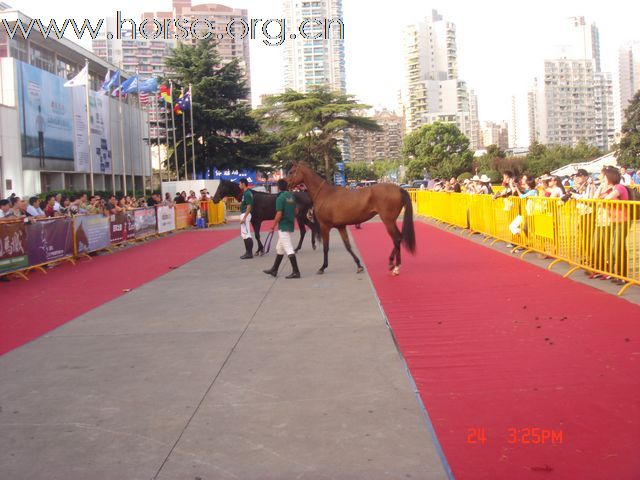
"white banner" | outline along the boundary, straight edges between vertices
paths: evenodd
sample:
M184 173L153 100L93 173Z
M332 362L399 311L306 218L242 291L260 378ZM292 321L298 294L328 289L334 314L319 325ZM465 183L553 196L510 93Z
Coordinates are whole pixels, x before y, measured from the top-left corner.
M112 163L108 111L109 106L107 97L96 92L90 91L91 141L93 168L94 173L111 173ZM89 163L86 118L86 94L85 87L72 87L73 101L74 123L74 151L75 171L90 172Z
M157 207L157 221L158 233L163 233L175 230L175 213L173 207L159 206L161 207Z

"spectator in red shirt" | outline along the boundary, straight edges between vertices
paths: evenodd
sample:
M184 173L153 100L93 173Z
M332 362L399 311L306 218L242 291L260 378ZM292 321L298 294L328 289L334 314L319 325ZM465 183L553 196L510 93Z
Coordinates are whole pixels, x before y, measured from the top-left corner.
M54 207L57 202L56 197L53 195L47 195L46 198L45 203L44 214L48 217L52 217L57 216L57 212L56 212Z

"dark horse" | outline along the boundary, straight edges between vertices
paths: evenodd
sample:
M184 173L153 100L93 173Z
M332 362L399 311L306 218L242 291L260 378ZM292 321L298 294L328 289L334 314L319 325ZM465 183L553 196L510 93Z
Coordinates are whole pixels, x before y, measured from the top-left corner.
M394 275L398 275L401 262L400 246L402 242L411 253L415 253L415 234L413 222L413 207L408 193L403 189L393 184L385 183L358 190L351 190L331 185L303 162L296 162L291 170L287 179L290 187L305 183L314 205L314 214L319 226L324 252L324 263L317 273L322 274L328 265L329 235L332 228L338 229L347 250L352 256L357 266L358 273L363 271L360 261L352 251L346 226L363 223L378 214L393 242L393 249L389 258L389 267ZM402 232L397 228L396 221L404 206L404 213Z
M251 222L258 245L258 249L255 254L260 255L264 253L264 248L260 238L260 229L262 221L274 219L276 214L275 206L277 195L252 190L254 197ZM315 251L316 246L315 237L316 237L317 227L308 214L312 206L311 197L305 192L293 192L296 200L297 212L296 217L300 231L300 238L299 243L295 250L300 251L306 234L306 225L310 228L312 236L312 246ZM239 201L242 201L242 193L238 183L220 179L220 183L213 197L213 202L217 203L221 200L227 197L232 197Z

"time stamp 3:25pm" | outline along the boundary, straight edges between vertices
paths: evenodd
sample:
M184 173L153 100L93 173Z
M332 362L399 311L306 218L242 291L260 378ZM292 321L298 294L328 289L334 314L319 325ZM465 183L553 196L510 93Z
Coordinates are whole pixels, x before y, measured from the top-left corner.
M523 427L519 428L513 427L508 428L500 433L500 436L487 435L485 427L472 427L468 428L467 441L468 444L485 446L487 442L492 440L505 441L510 444L517 445L543 445L547 444L558 445L564 443L563 430L557 430L548 428L534 427Z

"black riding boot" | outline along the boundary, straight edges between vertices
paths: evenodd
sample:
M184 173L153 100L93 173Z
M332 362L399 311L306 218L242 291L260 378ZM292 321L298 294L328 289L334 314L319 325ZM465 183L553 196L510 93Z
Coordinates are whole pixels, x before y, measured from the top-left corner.
M274 264L270 270L264 270L263 272L267 274L271 275L275 277L277 276L277 273L281 263L284 257L284 255L277 255Z
M253 240L250 238L246 239L244 239L245 247L246 251L244 255L239 258L241 259L252 259L253 257L252 248L253 250Z
M295 254L289 255L289 257L292 267L293 270L291 274L284 278L290 279L301 278L301 276L300 272L298 268L297 260Z

